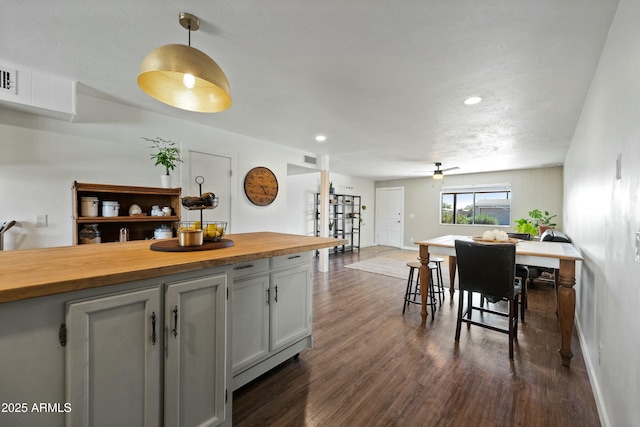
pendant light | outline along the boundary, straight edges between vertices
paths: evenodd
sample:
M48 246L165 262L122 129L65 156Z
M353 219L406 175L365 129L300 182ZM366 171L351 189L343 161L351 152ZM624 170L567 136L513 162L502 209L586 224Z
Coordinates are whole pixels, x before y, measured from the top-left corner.
M180 13L179 18L180 24L189 31L189 45L173 44L161 46L151 51L143 60L137 81L141 89L150 96L166 104L185 110L197 112L219 112L228 109L232 103L228 81L224 73L215 61L201 51L190 46L191 31L197 31L199 27L199 19L195 16L188 13Z

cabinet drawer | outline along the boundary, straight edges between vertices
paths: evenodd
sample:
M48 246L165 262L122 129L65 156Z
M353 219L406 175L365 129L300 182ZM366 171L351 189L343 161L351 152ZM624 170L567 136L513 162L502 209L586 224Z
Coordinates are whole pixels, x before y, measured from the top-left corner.
M271 268L276 269L305 263L309 263L311 258L311 252L309 251L299 253L280 256L271 258Z
M268 271L269 267L269 258L262 259L256 260L240 263L233 265L233 276L234 280L238 278L248 276L250 275Z

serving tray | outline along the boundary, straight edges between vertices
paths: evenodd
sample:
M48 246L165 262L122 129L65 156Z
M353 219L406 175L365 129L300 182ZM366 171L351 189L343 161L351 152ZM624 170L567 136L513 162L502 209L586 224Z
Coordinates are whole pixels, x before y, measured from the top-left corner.
M520 240L515 238L509 238L506 240L486 240L481 238L483 237L472 237L473 240L477 242L485 243L502 244L516 244L520 242Z
M223 239L216 241L205 241L201 246L180 246L178 239L169 239L165 240L161 240L151 244L150 249L154 251L173 252L183 252L200 251L224 248L234 246L234 242L229 239Z

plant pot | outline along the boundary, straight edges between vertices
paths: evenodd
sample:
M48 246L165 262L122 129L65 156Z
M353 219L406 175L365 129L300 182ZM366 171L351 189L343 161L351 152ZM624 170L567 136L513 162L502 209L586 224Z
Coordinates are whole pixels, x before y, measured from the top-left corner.
M553 229L553 227L551 226L540 225L539 227L538 225L539 236L541 236L545 231L549 229Z
M165 175L161 175L161 180L162 188L171 188L171 176L168 174L163 174Z

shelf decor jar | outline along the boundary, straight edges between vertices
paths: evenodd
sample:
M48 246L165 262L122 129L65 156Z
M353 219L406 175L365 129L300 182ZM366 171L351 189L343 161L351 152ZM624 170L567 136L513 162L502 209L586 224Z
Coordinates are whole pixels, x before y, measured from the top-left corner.
M151 154L151 159L155 161L155 166L162 165L165 169L165 174L161 176L161 180L162 188L171 188L171 182L170 171L175 169L178 162L183 162L180 158L180 150L174 142L157 137L154 139L143 137L141 138L152 143L151 148L158 152Z
M98 224L85 224L79 234L79 244L94 244L101 243L101 234L98 228Z

